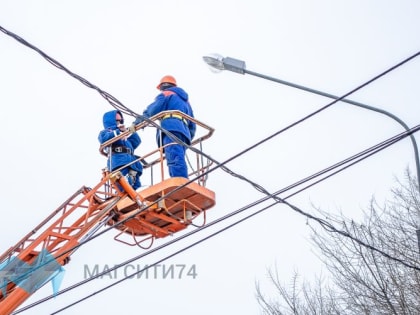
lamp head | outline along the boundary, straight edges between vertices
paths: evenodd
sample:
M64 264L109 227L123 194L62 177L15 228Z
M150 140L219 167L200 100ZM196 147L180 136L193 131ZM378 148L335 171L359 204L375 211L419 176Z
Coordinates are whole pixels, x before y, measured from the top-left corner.
M238 73L243 74L245 74L245 62L240 60L228 57L222 57L221 55L217 54L210 54L212 55L202 57L204 58L202 59L210 66L210 70L217 73L223 70L227 70Z
M203 56L203 59L207 64L212 72L217 73L222 72L220 71L225 70L223 62L224 57L218 54L211 54L207 56Z

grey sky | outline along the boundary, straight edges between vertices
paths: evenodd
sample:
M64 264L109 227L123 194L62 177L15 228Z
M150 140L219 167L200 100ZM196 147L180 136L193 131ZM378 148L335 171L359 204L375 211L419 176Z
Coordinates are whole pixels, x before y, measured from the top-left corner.
M226 72L214 75L201 60L203 55L214 53L245 60L248 69L337 95L344 94L420 50L419 31L420 3L414 0L390 1L281 1L163 1L153 2L97 0L85 1L19 1L3 0L0 15L0 25L22 37L73 71L114 96L139 114L157 95L156 85L162 75L172 74L189 94L196 118L217 129L204 148L205 152L221 162L328 103L328 99L254 77ZM112 108L100 95L53 66L33 51L0 32L0 76L3 125L0 140L2 148L1 220L2 252L14 244L83 185L94 186L99 180L106 161L99 153L97 135L102 126L102 114ZM265 269L277 265L281 278L287 283L296 269L309 278L322 270L308 241L309 231L307 219L284 206L277 206L167 261L166 266L183 266L187 269L196 268L197 278L183 274L181 279L162 279L161 275L128 280L69 309L61 314L90 313L100 310L105 315L117 312L165 314L169 312L188 314L258 314L258 307L254 296L256 280L271 292ZM271 191L275 191L403 131L398 124L385 116L346 104L340 103L228 164L229 168L251 179ZM313 211L311 203L335 214L340 210L347 216L357 219L373 194L382 203L397 177L402 177L407 166L415 172L413 148L408 138L288 201L309 212ZM412 127L419 123L419 85L420 59L416 58L348 98L392 112ZM142 250L115 242L111 232L76 251L66 270L61 289L84 279L86 268L104 268L138 255ZM253 187L219 170L210 175L208 187L216 192L217 205L206 214L211 221L262 197ZM41 305L26 313L48 314L115 281L105 277ZM152 263L210 233L213 229L135 263L130 268ZM155 144L153 136L139 132L145 144L137 150L140 155ZM52 292L49 284L33 295L27 303L38 300ZM115 276L120 280L123 270Z

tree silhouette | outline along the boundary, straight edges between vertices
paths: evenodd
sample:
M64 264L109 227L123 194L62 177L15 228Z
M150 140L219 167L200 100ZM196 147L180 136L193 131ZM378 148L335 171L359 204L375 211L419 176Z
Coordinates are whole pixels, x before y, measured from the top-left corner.
M420 215L420 202L417 181L407 169L404 182L397 180L396 188L391 189L390 199L384 202L384 206L379 206L373 198L360 224L341 215L334 217L318 209L322 215L327 216L336 222L341 222L341 229L372 248L369 248L354 240L345 236L312 227L311 240L317 249L318 255L326 268L327 276L317 276L315 283L304 281L300 282L298 273L293 274L290 286L282 283L275 268L268 271L270 282L276 289L276 297L267 297L263 292L258 282L256 286L256 298L264 314L367 314L371 315L384 314L420 314L420 257L416 234L416 230Z

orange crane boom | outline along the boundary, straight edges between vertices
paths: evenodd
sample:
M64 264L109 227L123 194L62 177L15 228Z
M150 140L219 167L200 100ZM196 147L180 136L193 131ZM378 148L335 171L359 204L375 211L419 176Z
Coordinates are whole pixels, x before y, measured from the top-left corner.
M156 238L161 238L187 228L197 216L203 213L205 223L205 211L215 205L215 193L205 187L205 178L200 174L205 174L211 163L206 164L196 151L196 168L188 175L197 177L194 182L184 178L166 178L163 163L164 159L163 148L159 148L139 158L143 163L145 158L153 158L153 162L145 164L144 168L152 170L156 165L160 170L160 177L157 184L153 184L147 188L134 190L118 170L111 172L104 168L101 181L94 188L82 187L14 246L0 256L0 315L9 315L35 292L62 271L62 267L70 261L70 257L84 241L88 241L101 226L108 225L114 227L118 233L114 239L128 245L137 245L144 248L150 247ZM196 139L191 146L199 145L213 133L213 129L198 121L178 111L173 111L187 119L191 119L207 132ZM100 146L100 152L105 155L105 148L127 134L123 133ZM164 112L151 118L152 121L157 121L169 112ZM136 126L136 131L149 125L146 121ZM146 241L150 242L148 247L144 246ZM130 237L130 243L123 237Z
M59 272L61 267L69 261L70 256L77 248L82 238L88 233L103 219L107 217L119 199L118 195L104 202L99 202L97 195L107 180L106 178L93 189L84 187L80 189L61 206L31 232L1 256L0 261L2 265L0 272L3 289L0 294L0 314L10 314L16 307L22 303L33 293ZM33 238L38 231L42 231L37 237Z

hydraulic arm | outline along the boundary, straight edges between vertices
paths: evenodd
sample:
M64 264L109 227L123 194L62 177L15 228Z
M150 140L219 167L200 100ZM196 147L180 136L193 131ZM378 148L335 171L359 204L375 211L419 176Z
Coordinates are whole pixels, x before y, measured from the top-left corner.
M78 247L79 243L83 241L95 227L102 222L106 221L115 205L120 198L117 194L105 200L101 198L101 194L105 195L104 187L109 178L104 178L93 190L83 186L40 224L15 245L5 252L0 258L0 314L5 315L9 314L25 301L28 297L50 280L59 274L62 268L69 260L71 255Z

